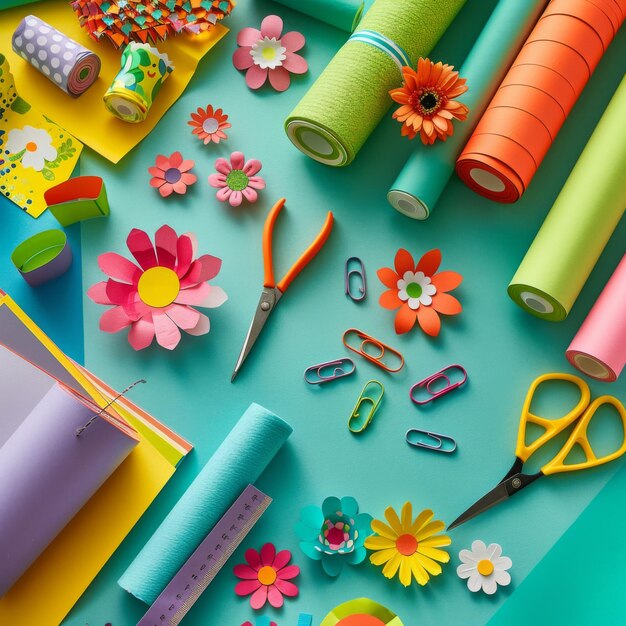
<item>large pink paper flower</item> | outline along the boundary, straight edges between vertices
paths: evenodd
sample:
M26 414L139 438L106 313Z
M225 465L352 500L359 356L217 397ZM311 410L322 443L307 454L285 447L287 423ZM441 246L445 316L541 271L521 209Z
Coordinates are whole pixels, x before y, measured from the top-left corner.
M232 152L230 162L220 157L215 162L216 173L208 177L209 184L213 187L217 188L216 197L220 202L229 202L231 206L239 206L244 198L251 203L255 203L258 197L257 190L265 189L265 182L263 178L257 175L263 166L259 160L253 159L246 161L242 152Z
M128 341L136 351L150 346L155 337L158 344L167 349L174 350L181 338L180 329L192 335L208 334L210 327L209 318L195 309L194 306L210 308L221 306L227 299L226 293L218 286L210 285L208 281L217 275L221 267L221 260L208 254L195 259L198 244L194 235L189 233L178 236L171 227L164 225L156 231L154 247L146 232L133 228L127 239L127 246L139 265L114 252L103 253L98 259L99 268L111 278L93 285L86 294L97 304L114 305L101 316L99 328L105 332L115 333L129 326Z
M294 31L286 33L281 37L283 22L279 16L269 14L262 22L260 30L249 27L242 29L237 36L237 44L241 47L233 54L233 65L240 70L246 70L246 84L252 89L258 89L265 83L268 77L273 88L278 91L285 91L290 85L290 73L302 74L308 71L308 65L305 58L295 53L305 45L305 38L301 33Z
M244 556L248 564L235 565L234 572L235 576L242 579L235 587L235 593L240 596L251 595L250 602L251 607L256 610L262 608L267 601L276 608L283 606L283 596L294 597L298 595L298 587L290 581L299 575L300 569L294 565L288 565L292 555L290 551L284 550L277 553L275 547L272 543L266 543L262 548L260 553L253 549L247 550Z

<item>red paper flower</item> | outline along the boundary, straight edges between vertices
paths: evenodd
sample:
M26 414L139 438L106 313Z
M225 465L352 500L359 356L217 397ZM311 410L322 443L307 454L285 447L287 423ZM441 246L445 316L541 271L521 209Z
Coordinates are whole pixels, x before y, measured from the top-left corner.
M443 271L436 274L441 262L441 252L437 249L432 250L423 255L416 266L411 255L406 249L399 249L395 257L395 271L390 268L382 268L377 271L378 278L389 289L380 296L379 303L384 308L392 310L398 309L395 320L395 333L402 334L411 330L417 321L425 333L432 336L438 336L440 329L441 321L438 314L455 315L462 311L462 306L456 298L447 293L459 286L463 279L459 273L452 271Z
M191 113L191 120L187 123L193 127L192 133L194 134L207 145L211 142L218 143L222 140L226 140L227 136L224 130L233 126L227 121L229 116L224 114L222 108L214 109L212 105L208 105L206 110L201 107L198 108L196 113Z
M150 181L150 185L158 189L162 197L167 197L173 193L182 194L186 193L187 187L195 183L197 179L195 175L188 172L193 168L195 164L193 160L184 160L180 152L175 152L169 157L162 155L157 155L155 166L148 168L149 173L153 176Z
M274 544L266 543L262 548L260 553L253 549L246 550L245 557L247 564L236 565L233 571L235 575L242 580L235 586L235 593L240 596L251 595L250 602L251 607L256 610L261 609L267 601L276 608L283 606L283 596L294 597L298 595L298 587L290 581L299 575L300 569L294 565L288 565L292 555L290 551L284 550L277 553Z

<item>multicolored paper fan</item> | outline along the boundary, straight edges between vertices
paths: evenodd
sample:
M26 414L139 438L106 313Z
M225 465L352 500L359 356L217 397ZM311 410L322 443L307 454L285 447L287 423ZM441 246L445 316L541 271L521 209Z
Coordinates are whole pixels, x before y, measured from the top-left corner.
M73 0L71 4L79 19L81 26L87 30L91 38L97 41L106 38L118 49L132 41L143 43L150 41L155 44L166 39L169 34L175 35L183 31L198 34L206 31L230 13L234 5L228 0Z

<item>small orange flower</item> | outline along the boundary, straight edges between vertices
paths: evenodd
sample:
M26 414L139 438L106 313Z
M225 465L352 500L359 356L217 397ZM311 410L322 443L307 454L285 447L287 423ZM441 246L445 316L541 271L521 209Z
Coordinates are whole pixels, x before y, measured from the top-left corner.
M453 66L420 58L418 61L417 72L408 66L402 69L404 83L401 88L394 89L389 92L393 100L402 105L393 113L393 117L403 124L401 134L412 139L419 133L424 145L433 144L437 138L443 141L453 134L452 119L464 121L469 111L467 106L453 99L468 91L466 80L459 77Z
M439 314L456 315L462 311L462 306L456 298L447 293L460 285L463 276L453 271L443 271L436 274L441 262L441 252L437 249L432 250L423 255L419 262L415 265L413 258L407 250L399 248L395 258L395 270L390 268L382 268L377 271L378 278L389 289L381 294L379 304L384 308L392 310L398 309L395 320L395 329L397 334L402 334L411 330L417 321L425 333L431 336L437 336L440 330L441 322Z
M222 140L226 140L227 136L224 130L233 126L227 121L229 116L224 114L221 108L215 110L212 105L208 105L205 111L202 107L197 108L197 113L191 113L191 120L187 123L193 127L192 133L198 136L199 139L204 141L205 146L212 141L218 143Z

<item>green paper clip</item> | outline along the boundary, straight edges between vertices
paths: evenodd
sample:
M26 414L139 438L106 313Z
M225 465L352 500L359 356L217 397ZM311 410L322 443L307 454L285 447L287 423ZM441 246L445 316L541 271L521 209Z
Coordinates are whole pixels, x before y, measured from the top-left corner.
M371 380L366 383L348 420L348 427L351 432L356 434L364 431L372 421L373 417L379 406L384 394L384 387L378 380ZM359 427L355 427L354 424L357 421L362 421L360 411L361 405L367 402L371 403L371 408L363 424ZM379 386L379 391L373 398L367 395L368 389L377 385Z
M45 191L44 197L50 211L62 226L68 226L77 222L97 217L108 216L110 211L105 186L101 177L95 176L79 176L70 179Z

